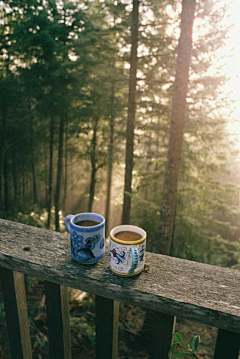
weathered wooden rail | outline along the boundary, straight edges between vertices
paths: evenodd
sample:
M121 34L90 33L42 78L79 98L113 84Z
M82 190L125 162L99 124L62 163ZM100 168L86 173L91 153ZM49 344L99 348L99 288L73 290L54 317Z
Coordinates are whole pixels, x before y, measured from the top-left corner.
M238 359L240 344L240 275L239 271L173 258L166 256L147 253L146 258L147 267L145 272L134 278L121 278L114 275L109 269L107 252L102 261L94 265L85 266L71 260L69 246L69 235L58 233L0 219L0 264L1 280L12 359L32 359L31 345L27 313L26 296L24 286L24 275L36 277L45 281L46 303L47 307L50 359L71 359L71 344L69 322L68 299L67 286L96 294L96 359L117 358L118 324L118 305L119 301L143 307L153 311L152 321L153 329L151 358L166 359L170 345L176 317L185 318L210 325L219 328L214 355L214 359Z

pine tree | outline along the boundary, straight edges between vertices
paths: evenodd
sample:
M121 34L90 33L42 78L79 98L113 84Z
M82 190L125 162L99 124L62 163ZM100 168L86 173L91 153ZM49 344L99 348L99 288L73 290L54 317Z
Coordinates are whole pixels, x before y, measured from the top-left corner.
M130 64L129 87L128 112L126 139L126 151L125 170L124 193L124 197L122 217L122 223L129 223L130 221L131 198L132 186L133 157L134 145L134 133L135 123L136 101L136 90L137 68L137 61L138 39L138 34L139 4L139 0L133 0L132 16L131 37L131 51Z

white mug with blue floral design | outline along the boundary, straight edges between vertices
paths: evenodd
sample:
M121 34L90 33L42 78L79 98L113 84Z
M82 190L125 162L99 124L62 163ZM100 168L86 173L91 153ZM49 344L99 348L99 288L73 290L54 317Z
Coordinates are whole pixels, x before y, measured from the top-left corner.
M74 215L71 214L65 217L65 225L67 230L70 234L71 242L71 257L75 260L83 264L92 264L97 262L102 259L105 253L105 221L104 217L96 213L87 212L85 213L81 213Z
M144 270L145 257L146 245L146 232L141 228L136 226L130 225L121 225L112 229L110 233L110 267L113 272L118 275L127 277L136 275Z

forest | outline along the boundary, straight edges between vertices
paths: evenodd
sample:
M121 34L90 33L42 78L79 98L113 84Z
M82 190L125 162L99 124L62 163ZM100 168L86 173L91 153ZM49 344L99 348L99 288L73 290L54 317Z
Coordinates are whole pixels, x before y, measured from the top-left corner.
M144 228L147 233L148 251L220 266L240 269L240 172L239 139L229 129L236 119L233 111L235 104L226 89L227 77L222 68L229 54L220 51L228 44L231 25L227 20L229 2L222 0L93 0L89 1L63 0L9 0L0 2L0 217L14 221L58 231L65 231L64 218L68 213L97 212L106 218L106 237L112 227L121 223L130 223Z

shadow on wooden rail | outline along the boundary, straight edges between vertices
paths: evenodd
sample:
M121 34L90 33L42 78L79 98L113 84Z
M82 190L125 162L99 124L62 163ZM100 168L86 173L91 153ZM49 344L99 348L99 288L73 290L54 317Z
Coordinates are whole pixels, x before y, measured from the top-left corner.
M213 326L219 328L215 350L214 359L238 359L240 344L240 271L208 265L166 256L150 253L146 253L146 271L134 278L119 278L110 271L108 252L100 263L89 266L81 265L70 258L69 236L68 235L0 219L0 256L1 280L12 359L32 359L31 345L27 313L26 295L24 285L24 275L35 277L45 281L46 302L47 308L50 355L50 359L71 359L71 343L69 323L68 296L68 287L79 289L96 295L96 359L117 358L118 326L119 301L139 306L153 311L152 322L152 349L151 358L162 359L167 359L176 317L183 318Z

